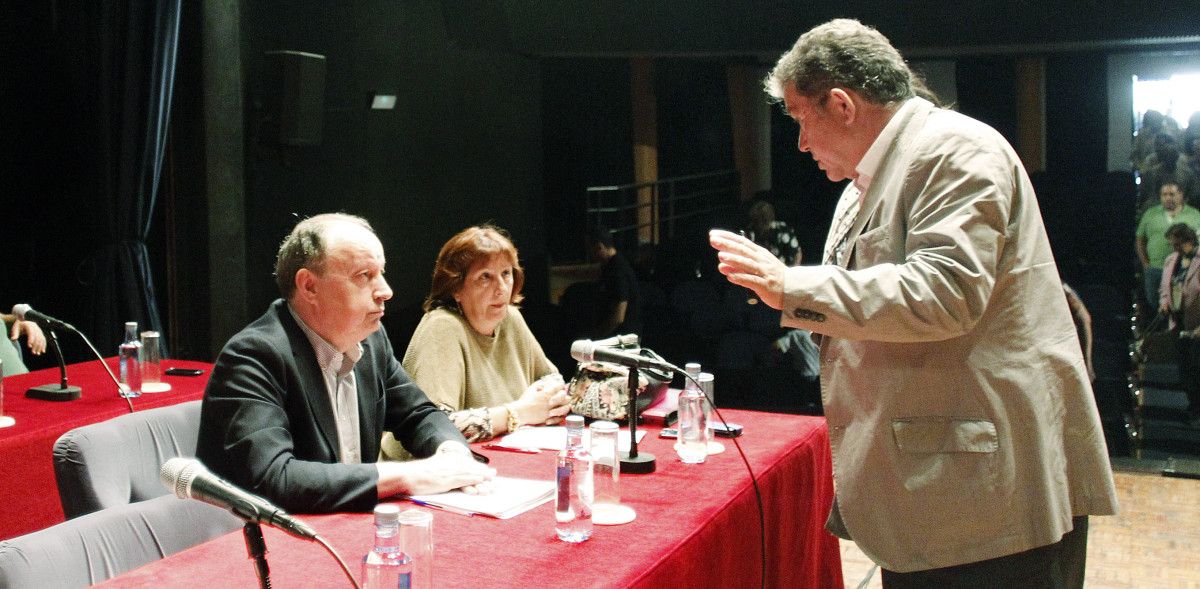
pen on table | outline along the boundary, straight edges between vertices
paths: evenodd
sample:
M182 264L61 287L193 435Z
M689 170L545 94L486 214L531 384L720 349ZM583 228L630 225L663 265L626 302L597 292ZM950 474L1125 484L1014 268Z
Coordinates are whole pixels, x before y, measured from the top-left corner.
M422 506L470 517L472 517L477 514L471 511L463 510L458 508L434 504L425 501L409 498L409 501L415 504Z
M751 289L746 289L750 292L746 302L750 305L754 305L759 302L755 293ZM739 230L739 234L743 237L749 238L745 230Z
M540 453L540 450L536 448L531 448L515 447L492 443L482 445L484 449L488 449L506 451L529 454L536 454Z

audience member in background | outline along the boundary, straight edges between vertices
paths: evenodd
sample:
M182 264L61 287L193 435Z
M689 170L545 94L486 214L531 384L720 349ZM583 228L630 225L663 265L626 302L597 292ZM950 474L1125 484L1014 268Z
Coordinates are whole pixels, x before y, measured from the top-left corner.
M1139 210L1143 212L1155 204L1155 199L1164 184L1172 183L1176 185L1187 199L1200 198L1200 194L1195 194L1197 189L1186 158L1180 151L1178 132L1164 131L1156 135L1154 152L1144 161L1139 188L1140 201Z
M801 264L802 253L797 236L794 231L786 222L776 219L773 204L764 200L759 200L753 203L748 211L749 223L747 237L765 248L789 266Z
M28 369L24 363L19 348L19 338L25 335L28 348L35 355L41 355L45 351L47 342L44 333L36 322L20 320L14 314L0 313L12 345L0 342L0 366L3 376L27 373Z
M461 432L406 375L380 322L392 292L383 275L385 259L381 243L365 219L343 214L324 214L301 221L283 241L276 258L275 277L283 298L272 303L267 312L229 340L217 359L203 401L196 454L212 471L253 493L264 496L288 510L299 512L370 511L380 499L400 494L436 493L458 488L473 493L495 473L474 460ZM407 462L378 462L382 433L391 432L414 455L424 459Z
M486 440L525 425L550 425L559 423L570 408L562 377L532 334L517 306L521 301L524 276L516 248L503 230L487 224L464 229L444 244L435 262L430 293L424 301L425 312L404 354L403 365L417 385L445 412L469 441ZM386 435L383 443L385 456L396 458L405 456L392 436Z
M1078 293L1066 283L1062 283L1063 288L1077 333L1090 380L1094 382L1096 375L1092 361L1093 349L1093 340L1092 319L1090 313Z
M753 289L763 303L782 310L783 324L820 332L822 395L832 451L836 493L827 529L854 542L883 569L883 587L1082 587L1085 569L1088 516L1115 513L1115 490L1099 417L1065 298L1045 295L1062 289L1033 188L1015 151L993 128L915 96L910 67L882 34L853 20L837 19L810 30L775 64L766 86L799 127L798 149L811 155L831 181L851 180L827 239L832 260L819 265L789 267L746 238L724 231L710 231L710 242L719 252L720 270L734 284Z
M1155 138L1164 129L1166 117L1161 112L1152 109L1146 111L1143 115L1141 126L1134 138L1131 153L1131 161L1133 169L1141 173L1144 161L1154 152Z
M1189 118L1188 127L1182 132L1181 148L1188 165L1188 172L1195 183L1200 181L1200 111L1192 114Z
M1168 315L1170 328L1178 331L1180 339L1180 376L1181 382L1189 397L1189 419L1200 426L1200 266L1194 259L1198 245L1197 232L1185 223L1178 223L1171 226L1166 233L1166 238L1170 241L1173 251L1165 260L1160 288L1160 311Z
M1185 223L1194 228L1200 227L1200 211L1188 205L1178 184L1165 182L1159 190L1160 204L1151 207L1143 213L1136 231L1135 248L1143 270L1145 300L1150 308L1155 308L1159 299L1159 285L1161 281L1163 264L1167 256L1171 251L1171 246L1166 236L1167 229L1172 225L1178 223Z
M604 338L619 334L640 334L642 326L640 293L637 276L631 265L615 247L611 231L606 227L599 225L592 228L587 237L589 250L601 264L596 303L596 312L592 337L597 338Z

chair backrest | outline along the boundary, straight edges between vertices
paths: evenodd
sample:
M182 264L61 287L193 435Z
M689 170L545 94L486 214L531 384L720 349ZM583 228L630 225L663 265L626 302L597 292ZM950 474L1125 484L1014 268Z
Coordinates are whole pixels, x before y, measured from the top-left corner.
M199 427L200 400L151 409L121 416L102 422L76 428L62 435L53 446L53 457L58 489L64 513L68 519L110 507L158 497L169 492L160 481L159 474L162 463L173 457L194 457Z
M171 494L149 500L117 506L82 516L23 536L0 542L0 589L35 587L42 588L65 588L86 587L237 529L242 521L229 512L198 501L179 499Z

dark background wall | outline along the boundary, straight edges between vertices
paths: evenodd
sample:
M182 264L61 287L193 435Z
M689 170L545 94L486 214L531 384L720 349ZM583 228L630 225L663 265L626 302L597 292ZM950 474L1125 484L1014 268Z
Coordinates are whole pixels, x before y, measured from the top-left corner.
M245 229L246 283L221 283L222 267L209 268L204 181L206 171L223 164L204 157L203 26L199 3L185 3L168 171L151 245L165 321L181 327L175 355L208 360L228 335L208 328L210 288L245 290L247 318L256 315L275 295L270 266L276 245L298 215L338 209L367 216L378 229L389 257L388 275L396 291L389 327L403 333L414 321L437 250L448 236L467 225L490 219L512 231L528 270L531 306L545 301L546 266L577 255L583 186L631 181L629 57L654 57L658 100L660 176L728 168L733 158L724 67L732 61L770 64L806 28L834 16L854 16L877 26L908 56L956 60L959 108L1014 137L1013 61L1020 56L1047 57L1047 170L1038 180L1043 208L1065 276L1121 292L1131 280L1132 226L1121 218L1125 180L1105 173L1105 59L1109 53L1138 50L1137 39L1197 35L1192 2L1110 2L1103 11L1085 3L1057 4L1055 10L1023 2L932 2L906 6L857 0L832 6L816 2L683 0L612 4L518 0L359 0L354 2L241 0L239 51L244 78L245 218L218 219ZM94 204L94 187L104 180L90 144L95 126L83 78L93 13L83 6L37 3L5 9L4 28L12 50L4 53L2 178L7 260L0 288L0 309L23 300L78 323L89 311L77 294L95 238L94 223L108 213ZM295 49L327 56L321 144L301 147L277 145L261 133L268 95L265 50ZM795 126L776 111L772 116L773 187L784 217L799 226L806 252L818 252L838 188L825 181L808 157L795 151ZM366 106L373 90L399 96L394 111L371 111Z

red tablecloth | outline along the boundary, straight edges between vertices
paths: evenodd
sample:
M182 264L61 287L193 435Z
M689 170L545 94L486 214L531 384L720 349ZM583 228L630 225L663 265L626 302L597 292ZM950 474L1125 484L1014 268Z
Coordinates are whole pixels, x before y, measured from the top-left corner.
M750 480L731 440L722 440L728 449L701 466L680 464L667 440L657 438L658 427L652 426L640 449L657 456L657 473L623 476L621 482L623 501L637 510L637 520L624 526L597 526L590 540L575 546L554 539L552 503L506 521L434 511L435 577L436 587L759 587L761 576L758 512ZM726 419L745 424L745 434L740 440L761 487L766 523L767 587L843 587L838 541L822 529L833 497L828 436L823 418L725 410ZM170 586L179 588L254 587L257 581L240 530L130 572L102 584L108 587ZM265 527L272 582L278 587L331 587L350 586L334 560L320 546ZM370 514L301 516L332 544L358 577L362 555L370 549L374 530ZM555 455L546 451L535 456L480 449L505 476L551 479Z
M102 421L129 412L126 401L118 396L116 385L98 360L67 366L68 384L81 387L83 396L75 401L59 402L29 399L24 396L26 390L33 386L59 383L59 368L46 369L4 378L3 414L15 418L15 425L0 429L0 499L4 507L0 519L0 539L5 539L44 528L64 520L52 463L52 447L59 436L73 428ZM146 394L132 400L135 410L164 406L201 398L211 367L209 363L175 360L163 361L164 367L202 368L205 374L198 377L163 376L172 387L169 392ZM109 365L116 372L116 358L109 358Z

